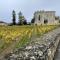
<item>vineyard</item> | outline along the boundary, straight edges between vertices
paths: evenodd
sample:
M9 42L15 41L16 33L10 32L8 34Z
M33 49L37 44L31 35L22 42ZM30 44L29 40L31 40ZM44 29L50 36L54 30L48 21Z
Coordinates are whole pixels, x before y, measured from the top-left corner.
M39 37L44 34L56 28L58 26L54 26L50 25L48 26L44 25L46 26L0 26L0 52L4 51L4 49L6 49L12 45L13 44L15 44L13 48L13 49L18 48L25 45L29 43L32 37L37 36L38 37L39 35Z

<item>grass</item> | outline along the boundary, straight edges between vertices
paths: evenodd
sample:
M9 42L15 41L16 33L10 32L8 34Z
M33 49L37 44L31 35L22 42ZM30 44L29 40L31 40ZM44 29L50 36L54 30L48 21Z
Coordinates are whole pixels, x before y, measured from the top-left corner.
M44 26L0 26L0 51L4 50L4 49L8 48L10 45L13 44L14 41L16 41L16 38L19 38L17 41L18 41L18 43L16 43L13 49L15 48L20 48L22 46L26 45L28 42L30 42L32 36L34 36L34 35L38 37L39 36L40 37L42 35L56 28L56 27L59 27L55 25L44 25ZM20 39L21 38L21 39Z

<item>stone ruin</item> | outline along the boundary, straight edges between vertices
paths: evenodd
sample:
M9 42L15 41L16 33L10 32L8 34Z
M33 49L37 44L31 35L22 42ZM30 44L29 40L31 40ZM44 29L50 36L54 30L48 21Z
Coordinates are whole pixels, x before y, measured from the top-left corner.
M48 55L47 51L47 47L43 44L42 45L38 44L34 44L36 45L32 45L20 48L9 54L4 57L8 60L46 60Z

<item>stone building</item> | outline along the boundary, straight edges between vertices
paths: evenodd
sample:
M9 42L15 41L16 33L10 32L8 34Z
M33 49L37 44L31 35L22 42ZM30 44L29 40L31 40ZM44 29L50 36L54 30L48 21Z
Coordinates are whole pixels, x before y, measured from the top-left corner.
M59 17L55 15L55 11L38 11L34 13L34 17L35 21L34 24L41 25L47 24L48 25L52 25L60 23L59 22Z

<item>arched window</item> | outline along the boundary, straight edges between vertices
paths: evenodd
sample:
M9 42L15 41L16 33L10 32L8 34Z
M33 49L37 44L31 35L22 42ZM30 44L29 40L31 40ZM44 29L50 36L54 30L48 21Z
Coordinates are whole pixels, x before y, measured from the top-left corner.
M40 21L40 16L39 14L38 20Z

